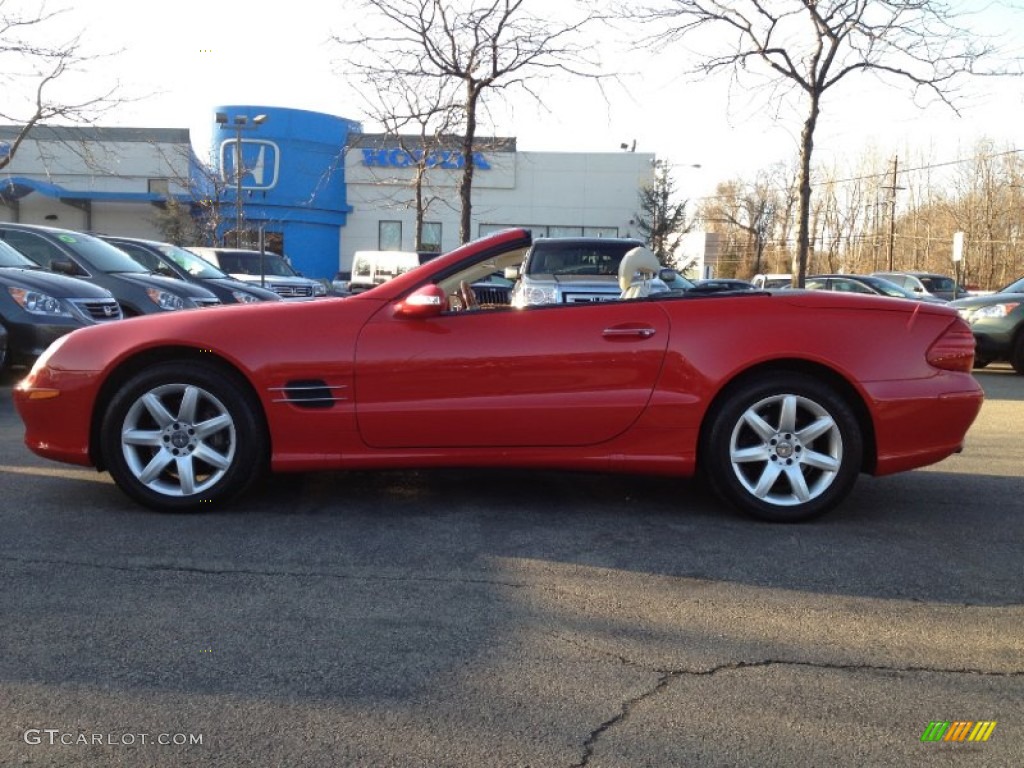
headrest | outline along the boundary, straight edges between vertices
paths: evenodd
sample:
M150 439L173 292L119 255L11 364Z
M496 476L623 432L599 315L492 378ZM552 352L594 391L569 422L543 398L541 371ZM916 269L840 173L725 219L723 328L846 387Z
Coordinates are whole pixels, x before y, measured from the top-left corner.
M618 274L620 289L625 292L632 284L635 276L638 272L648 279L657 275L661 269L661 265L656 255L646 247L641 246L632 249L624 255L619 266Z

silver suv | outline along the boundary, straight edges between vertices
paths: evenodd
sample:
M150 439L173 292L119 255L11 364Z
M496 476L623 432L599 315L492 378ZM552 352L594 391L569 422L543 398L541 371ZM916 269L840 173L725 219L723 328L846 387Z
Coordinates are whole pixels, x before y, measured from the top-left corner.
M619 263L628 251L643 245L640 240L620 238L540 238L535 241L520 267L507 268L505 278L516 281L511 293L511 304L516 307L560 303L588 303L618 299L621 294L618 275Z
M272 252L263 252L261 266L261 251L242 249L214 247L188 247L189 250L234 278L250 284L259 285L276 293L284 300L309 300L327 295L326 287L322 282L304 277L293 269L285 258Z

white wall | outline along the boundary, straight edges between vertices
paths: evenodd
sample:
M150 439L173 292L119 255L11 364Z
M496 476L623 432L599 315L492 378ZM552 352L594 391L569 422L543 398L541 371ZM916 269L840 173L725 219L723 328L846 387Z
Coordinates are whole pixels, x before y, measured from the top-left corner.
M493 170L477 170L474 176L472 233L475 238L484 226L573 227L590 235L590 228L612 229L617 236L635 236L634 218L639 209L639 189L653 182L653 153L579 153L499 152L485 154ZM402 221L403 250L412 250L415 221L411 172L407 169L366 168L360 151L350 151L345 159L349 203L354 209L342 231L340 259L341 269L349 271L353 252L378 249L378 225L381 220ZM459 246L459 210L457 184L461 170L429 169L426 193L441 197L430 206L424 220L442 223L443 251Z

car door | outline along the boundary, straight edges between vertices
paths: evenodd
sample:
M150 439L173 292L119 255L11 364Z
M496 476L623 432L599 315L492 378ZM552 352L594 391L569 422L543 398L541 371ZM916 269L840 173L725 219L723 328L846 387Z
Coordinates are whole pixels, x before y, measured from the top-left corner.
M380 448L574 446L602 443L625 431L645 409L661 369L671 327L667 315L655 301L626 301L579 305L555 305L519 310L499 309L443 313L433 318L405 319L394 316L394 305L386 306L363 327L356 345L354 396L359 430L367 445Z

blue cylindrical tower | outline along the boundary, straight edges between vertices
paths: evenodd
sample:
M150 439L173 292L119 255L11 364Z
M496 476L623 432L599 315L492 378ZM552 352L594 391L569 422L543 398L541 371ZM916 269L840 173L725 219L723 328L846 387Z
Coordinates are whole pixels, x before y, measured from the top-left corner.
M243 219L243 230L263 228L271 242L280 242L283 250L298 270L311 277L332 277L338 269L341 230L351 209L346 200L344 153L350 131L359 131L359 123L340 117L302 110L248 105L223 105L215 109L211 150L215 165L205 178L193 179L209 198L220 202L221 223L218 236L235 229L239 219Z

